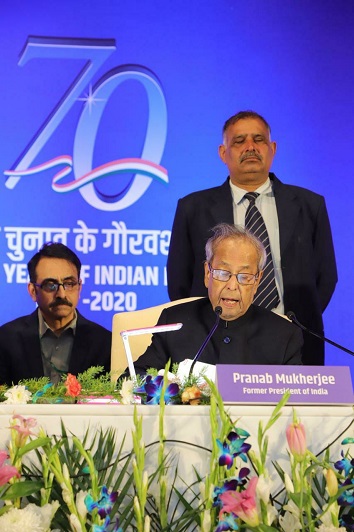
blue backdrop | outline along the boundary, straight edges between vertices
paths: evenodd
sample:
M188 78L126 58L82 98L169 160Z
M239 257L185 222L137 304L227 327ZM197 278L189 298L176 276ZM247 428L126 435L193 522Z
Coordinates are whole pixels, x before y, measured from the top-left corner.
M44 240L59 240L74 248L82 259L84 286L79 308L86 316L110 328L114 312L150 306L167 300L165 268L170 232L177 200L190 192L222 183L227 173L217 154L223 122L238 110L253 109L264 115L271 125L278 149L273 169L282 181L306 187L325 196L331 221L339 271L339 284L325 315L326 335L354 350L351 334L354 314L351 298L353 287L352 205L354 156L353 103L354 69L354 42L352 36L354 5L353 0L287 1L196 0L167 2L163 0L63 0L59 2L15 0L0 8L1 89L0 112L0 166L2 171L0 225L0 276L2 300L0 324L34 309L26 290L27 274L25 265ZM326 364L354 365L354 358L328 346Z

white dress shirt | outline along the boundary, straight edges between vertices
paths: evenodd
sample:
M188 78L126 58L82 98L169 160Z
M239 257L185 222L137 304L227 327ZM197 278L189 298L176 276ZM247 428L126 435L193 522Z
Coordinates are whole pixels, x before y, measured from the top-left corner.
M275 200L270 179L268 178L265 183L255 190L259 195L256 199L255 203L263 218L266 226L269 238L275 274L275 280L279 295L280 302L277 308L272 310L278 313L284 314L283 289L283 282L281 266L279 230L279 225ZM248 191L232 184L230 179L230 185L233 198L233 206L234 222L236 225L245 226L245 214L250 201L243 197Z

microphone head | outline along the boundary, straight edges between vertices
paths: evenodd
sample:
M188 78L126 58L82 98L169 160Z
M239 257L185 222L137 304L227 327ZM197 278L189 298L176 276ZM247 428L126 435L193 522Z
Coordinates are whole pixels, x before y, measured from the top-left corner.
M220 306L216 306L214 310L214 311L217 315L221 315L222 311L222 307Z
M296 316L294 312L292 311L288 311L286 314L287 318L291 321L296 321Z

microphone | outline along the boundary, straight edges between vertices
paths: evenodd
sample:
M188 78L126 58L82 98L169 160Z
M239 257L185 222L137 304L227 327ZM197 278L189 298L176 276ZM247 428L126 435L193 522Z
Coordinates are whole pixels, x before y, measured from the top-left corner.
M188 377L188 378L192 375L194 367L196 363L200 357L205 348L209 342L215 331L218 326L220 320L220 316L222 312L222 308L220 306L216 306L214 310L217 316L214 325L205 339L192 361L192 363L189 370Z
M354 356L354 352L329 339L309 329L302 324L298 321L294 312L289 310L286 314L287 318L296 325L303 330L316 337L338 348L343 351L348 353Z

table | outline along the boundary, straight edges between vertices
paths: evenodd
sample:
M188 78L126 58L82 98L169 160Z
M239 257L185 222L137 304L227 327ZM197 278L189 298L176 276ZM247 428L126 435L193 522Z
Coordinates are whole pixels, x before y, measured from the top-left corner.
M60 435L60 421L63 420L68 431L72 431L76 436L81 437L89 426L93 432L100 428L113 427L117 429L117 437L119 442L126 433L124 449L128 454L132 448L131 431L134 427L133 418L133 406L113 405L64 405L42 405L37 404L17 405L7 405L0 403L0 449L4 448L9 437L9 420L14 412L25 417L35 417L37 421L50 435L55 434ZM203 476L208 472L210 452L193 446L194 444L211 450L211 435L209 418L210 406L197 406L167 405L165 411L165 435L168 440L177 440L184 443L166 443L166 450L172 450L179 467L179 475L184 482L190 484L196 479L193 467ZM334 440L336 436L345 430L353 419L353 406L324 406L294 406L298 417L306 427L308 447L315 455ZM238 420L237 425L251 433L249 443L256 447L258 424L261 419L264 424L268 421L274 406L253 405L232 405L227 408L233 420ZM282 463L288 462L285 432L286 426L292 421L293 407L285 406L282 411L282 416L269 431L269 460L276 460ZM143 416L143 438L146 445L158 441L158 422L159 406L137 405L138 416ZM332 458L340 459L340 443L345 435L354 437L354 425L352 425L332 448ZM153 451L147 458L147 469L153 471L157 469Z

